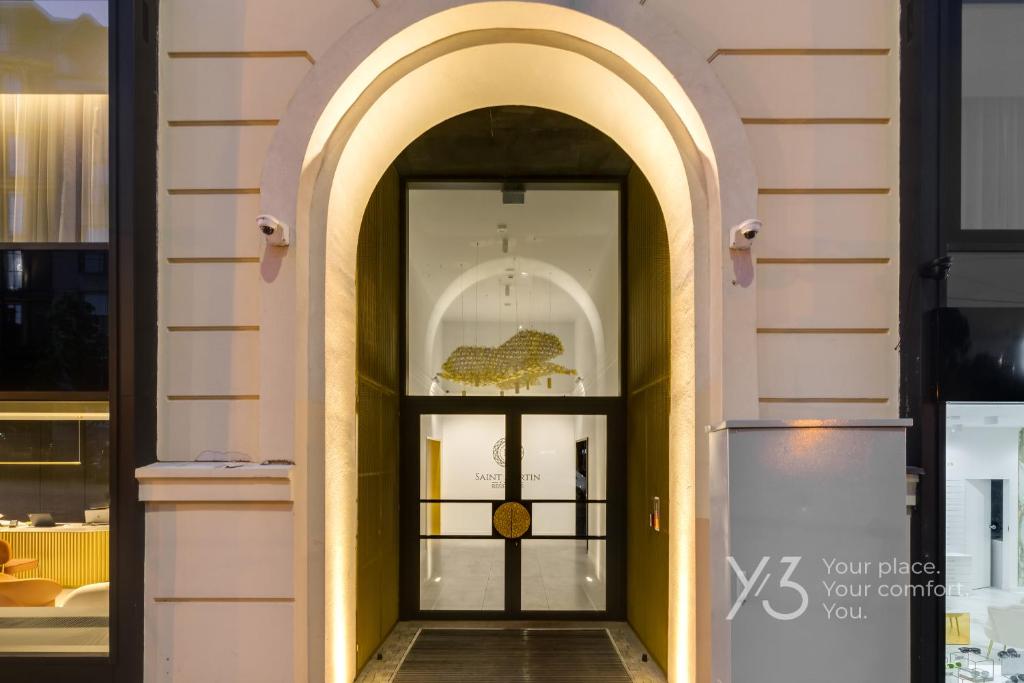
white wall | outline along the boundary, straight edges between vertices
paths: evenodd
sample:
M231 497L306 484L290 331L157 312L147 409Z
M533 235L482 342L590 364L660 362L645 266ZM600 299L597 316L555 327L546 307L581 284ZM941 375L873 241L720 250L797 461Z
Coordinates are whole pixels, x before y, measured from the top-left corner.
M575 499L575 444L578 439L590 438L588 473L591 499L603 499L606 482L606 422L603 417L562 415L527 415L523 420L522 495L524 499ZM505 433L503 416L459 415L439 415L424 417L421 452L425 452L426 437L441 440L441 494L443 498L492 500L504 498L505 468L498 465L493 458L493 446ZM465 504L451 504L442 507L441 528L442 534L491 534L490 505ZM575 510L573 506L551 504L536 510L536 534L573 534L575 529ZM591 512L590 523L594 529L603 529L604 514L595 510Z
M1017 502L1019 485L1018 466L1018 428L982 427L976 428L966 427L958 431L947 431L946 460L947 491L952 486L956 491L963 490L963 494L948 497L952 504L947 511L947 539L952 541L947 547L947 552L961 552L972 556L972 567L977 568L979 564L974 558L985 553L989 546L989 537L980 537L971 531L979 527L976 517L984 501L978 502L979 495L978 480L1004 479L1004 536L1002 564L1003 589L1017 589L1018 535Z

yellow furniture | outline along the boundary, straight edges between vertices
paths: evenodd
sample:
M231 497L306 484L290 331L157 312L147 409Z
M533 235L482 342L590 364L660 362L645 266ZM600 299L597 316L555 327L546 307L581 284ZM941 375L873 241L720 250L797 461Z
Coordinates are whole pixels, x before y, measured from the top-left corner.
M37 568L39 562L34 558L14 558L11 546L7 541L0 539L0 573L11 575L25 572Z
M441 441L427 437L426 444L426 450L427 498L434 499L441 499ZM433 535L441 535L441 504L437 503L427 504L428 516L427 533Z
M946 643L952 645L969 645L971 641L970 636L970 613L963 612L959 613L946 613Z
M56 599L62 589L61 585L54 581L47 579L19 579L9 578L9 575L3 575L4 579L0 579L0 607L40 607L53 606Z
M19 577L52 579L65 588L75 588L82 585L109 581L109 527L78 524L64 524L56 527L40 528L25 526L0 529L0 541L6 541L13 549L14 554L24 557L36 558L38 564L35 568L19 572Z

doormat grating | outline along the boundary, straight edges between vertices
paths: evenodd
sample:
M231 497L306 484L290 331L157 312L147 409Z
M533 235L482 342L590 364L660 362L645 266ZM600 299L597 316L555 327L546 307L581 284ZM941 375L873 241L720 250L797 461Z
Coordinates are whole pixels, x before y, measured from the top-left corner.
M583 681L598 683L627 683L631 680L606 629L424 629L418 634L393 680L397 683L426 683L460 681L488 682Z

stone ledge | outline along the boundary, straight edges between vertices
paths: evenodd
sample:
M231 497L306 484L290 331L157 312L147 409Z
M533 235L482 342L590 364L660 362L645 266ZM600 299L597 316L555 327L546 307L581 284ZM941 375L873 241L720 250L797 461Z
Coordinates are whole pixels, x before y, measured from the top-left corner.
M294 465L258 465L250 463L194 462L161 462L137 468L136 475L140 488L140 500L147 503L160 502L289 502L293 501L292 478Z
M913 421L909 419L884 418L876 419L792 419L788 420L776 419L746 419L728 420L705 428L709 432L743 429L908 429L913 425Z

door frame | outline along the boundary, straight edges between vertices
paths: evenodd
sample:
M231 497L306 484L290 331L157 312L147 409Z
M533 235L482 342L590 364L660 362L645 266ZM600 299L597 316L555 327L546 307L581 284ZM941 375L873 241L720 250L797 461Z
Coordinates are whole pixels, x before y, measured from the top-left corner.
M399 561L399 613L402 620L620 620L625 618L626 568L626 488L624 484L626 473L626 417L623 397L573 397L551 396L522 397L478 396L407 396L402 399L400 418L399 516L400 532ZM505 415L506 452L514 453L520 448L522 416L528 415L606 415L606 531L606 609L602 611L544 611L522 610L519 601L521 596L520 547L510 552L513 543L506 541L505 595L507 607L503 610L421 610L419 604L420 570L420 420L422 416L433 414ZM504 500L520 500L518 463L515 458L507 458L508 470ZM473 536L482 540L490 536Z
M501 177L485 174L463 176L418 174L400 176L399 204L400 218L399 331L400 423L399 442L399 619L404 620L420 619L453 620L492 619L581 620L624 620L626 616L626 502L627 388L629 339L627 323L629 318L628 293L628 244L626 238L629 197L627 178L616 175L536 175ZM541 184L571 187L617 186L619 194L619 395L602 397L550 396L416 396L408 394L408 332L409 212L408 199L409 185L428 184L519 184L525 187ZM582 612L525 612L518 610L513 617L505 611L424 611L419 609L419 417L425 414L555 414L588 415L603 414L607 416L607 481L621 481L620 487L607 486L606 610ZM515 425L515 447L520 446L519 420L511 420ZM506 452L512 447L508 426L510 422L506 417ZM506 570L506 588L513 579Z

